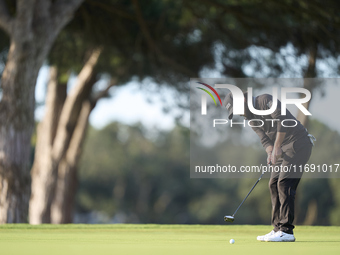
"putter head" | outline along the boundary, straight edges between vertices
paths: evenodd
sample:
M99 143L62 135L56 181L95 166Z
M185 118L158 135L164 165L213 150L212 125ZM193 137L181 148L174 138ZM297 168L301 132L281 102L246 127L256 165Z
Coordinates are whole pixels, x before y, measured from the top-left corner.
M229 222L233 222L234 220L234 216L224 216L224 221Z

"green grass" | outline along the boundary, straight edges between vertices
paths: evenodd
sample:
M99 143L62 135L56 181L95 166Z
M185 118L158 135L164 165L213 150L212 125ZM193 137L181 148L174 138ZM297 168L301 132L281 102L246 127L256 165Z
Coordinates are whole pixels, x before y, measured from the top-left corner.
M190 225L100 225L49 225L33 226L21 224L23 225L0 225L0 253L6 255L38 255L43 254L49 255L58 254L62 255L73 254L89 255L116 254L170 254L174 255L181 254L206 254L210 255L223 254L245 254L249 255L262 254L286 254L290 255L297 254L340 254L340 227L321 227L299 226L295 229L296 243L272 243L258 242L255 237L260 234L265 234L271 230L271 226L227 225L214 226ZM228 244L231 238L235 239L235 244Z

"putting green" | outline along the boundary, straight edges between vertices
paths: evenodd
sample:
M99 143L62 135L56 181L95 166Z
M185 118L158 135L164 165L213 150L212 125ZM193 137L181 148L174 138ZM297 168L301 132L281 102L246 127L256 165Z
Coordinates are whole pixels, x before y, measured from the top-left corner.
M173 254L207 254L211 255L222 254L245 254L249 255L262 254L288 254L340 254L340 227L327 227L297 226L295 233L297 241L293 243L272 243L258 242L255 237L260 234L265 234L271 230L271 226L231 225L233 224L219 225L137 225L124 224L110 225L47 225L33 226L22 224L18 225L0 225L0 253L6 255L22 255L59 254L63 255L72 254L90 255L115 254ZM228 244L231 238L235 239L235 244Z

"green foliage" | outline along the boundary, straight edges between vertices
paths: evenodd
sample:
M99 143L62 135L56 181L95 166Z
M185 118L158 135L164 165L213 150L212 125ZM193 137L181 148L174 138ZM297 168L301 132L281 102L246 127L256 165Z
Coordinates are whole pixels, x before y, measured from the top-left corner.
M166 84L183 89L177 84L187 82L188 77L197 75L202 67L214 63L213 53L211 49L215 39L198 31L198 26L197 20L185 7L183 1L161 1L151 0L140 2L139 11L132 1L118 0L108 0L100 1L86 0L76 13L74 19L60 34L50 54L49 59L50 64L56 64L62 72L79 72L86 57L93 48L102 47L103 52L96 67L98 74L108 74L117 80L117 84L123 84L134 78L141 80L147 77L152 77L159 85ZM194 38L196 30L200 35L200 40ZM141 12L142 22L138 17L138 12Z
M304 195L300 197L300 201L301 215L305 215L307 211L310 202L315 201L317 205L318 224L323 224L340 225L340 220L339 216L340 208L340 178L334 179L303 179L299 188L299 193ZM339 158L340 152L340 134L336 131L332 130L322 123L316 120L310 120L310 131L317 139L309 163L317 165L328 164L339 164L340 162Z
M123 84L134 78L142 80L150 76L158 85L167 84L181 89L189 77L197 77L202 70L218 70L221 74L233 77L246 77L245 66L251 66L256 76L267 77L278 77L290 70L292 76L303 75L304 67L301 74L291 69L292 56L299 66L299 57L309 55L312 50L317 49L317 59L337 56L340 50L339 45L340 38L338 31L340 26L338 1L269 1L265 0L257 1L209 1L205 0L193 1L180 1L154 0L140 1L138 8L132 1L120 0L85 0L75 15L74 19L60 34L51 52L49 59L50 64L57 64L61 73L79 72L88 53L96 47L103 47L104 51L97 66L97 73L108 74L115 78L118 84ZM282 49L289 44L293 52L286 52ZM337 66L330 67L337 73ZM139 19L139 11L142 21ZM314 72L309 76L315 76Z
M189 129L179 126L168 132L162 131L148 130L139 124L128 126L118 123L113 123L101 130L90 129L85 145L79 171L79 190L77 196L77 212L101 211L114 221L119 221L116 215L124 215L122 222L163 223L185 223L218 224L222 223L223 216L234 211L254 183L256 179L190 179L189 168ZM317 207L316 212L317 218L311 224L339 225L340 196L339 179L305 179L301 180L297 195L297 224L305 223L308 211L316 210L309 205L315 201ZM238 223L245 224L270 224L270 217L271 209L268 185L268 179L264 177L238 213ZM326 163L338 163L340 135L316 120L311 120L310 125L310 131L318 140L309 163L321 164ZM241 164L248 165L259 164L265 161L266 157L264 150L257 147L237 145L224 142L221 146L220 150L230 164L239 165L239 161L232 161L239 156L232 155L245 155ZM322 151L328 151L327 157Z
M187 138L183 139L184 128L178 127L170 133L159 137L146 138L148 135L142 126L138 125L130 127L117 123L113 123L100 131L90 130L86 144L81 162L80 178L79 205L82 210L89 210L95 208L106 211L112 216L117 212L122 211L132 218L138 213L138 221L159 222L173 221L171 214L162 215L166 211L171 211L174 215L185 211L187 199L186 192L188 185L178 182L179 178L185 180L188 175L188 147Z

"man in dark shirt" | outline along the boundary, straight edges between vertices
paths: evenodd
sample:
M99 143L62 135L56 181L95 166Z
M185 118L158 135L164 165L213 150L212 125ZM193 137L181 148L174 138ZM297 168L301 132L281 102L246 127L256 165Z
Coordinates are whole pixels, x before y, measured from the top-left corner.
M247 106L247 93L244 93L245 99L245 113L243 116L248 120L255 120L251 122L252 128L260 138L261 142L267 153L267 163L272 165L272 169L281 169L278 171L272 171L269 184L272 206L272 216L271 221L274 228L271 232L265 235L256 237L260 241L285 242L294 242L295 238L293 234L294 204L296 190L302 175L300 171L300 165L304 170L304 166L307 162L311 154L313 144L312 139L302 124L287 110L286 115L281 115L281 103L278 99L276 110L272 114L264 116L252 114ZM264 94L253 98L253 105L256 110L267 110L271 108L273 101L272 95ZM225 98L223 104L227 109L229 114L229 119L233 119L233 98L231 92Z

